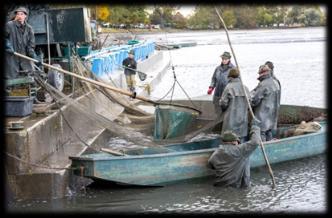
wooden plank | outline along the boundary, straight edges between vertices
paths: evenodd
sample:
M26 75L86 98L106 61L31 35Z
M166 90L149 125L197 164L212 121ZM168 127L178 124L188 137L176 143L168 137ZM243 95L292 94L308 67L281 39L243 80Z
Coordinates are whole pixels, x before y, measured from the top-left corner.
M106 148L101 148L101 151L109 153L113 155L120 156L128 156L126 154L116 151Z

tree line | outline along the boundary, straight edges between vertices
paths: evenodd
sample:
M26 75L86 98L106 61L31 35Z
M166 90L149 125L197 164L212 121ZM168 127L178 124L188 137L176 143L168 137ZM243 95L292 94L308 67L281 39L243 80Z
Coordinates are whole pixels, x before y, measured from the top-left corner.
M107 22L111 24L123 24L127 26L135 24L143 24L147 25L151 24L158 25L162 28L193 29L221 29L222 25L214 7L209 5L197 5L192 15L188 17L184 17L178 10L181 6L167 5L146 6L142 5L137 6L121 5L102 5L104 6L93 7L92 10L95 14L96 19L101 22ZM250 5L217 5L216 7L222 16L226 24L229 29L240 29L282 27L292 27L326 26L326 11L322 9L319 5L260 5L254 6Z

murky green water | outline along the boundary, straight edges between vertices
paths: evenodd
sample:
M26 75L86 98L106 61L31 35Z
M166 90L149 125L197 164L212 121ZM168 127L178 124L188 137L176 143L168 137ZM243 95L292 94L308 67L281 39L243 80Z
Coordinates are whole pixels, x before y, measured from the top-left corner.
M251 188L245 189L226 188L214 187L213 184L214 177L187 181L158 188L142 188L110 186L89 187L85 190L62 199L25 201L19 201L9 205L10 211L19 212L35 212L39 213L48 212L73 212L78 213L83 212L106 213L168 213L172 214L177 213L183 214L222 213L228 212L235 213L272 213L276 212L291 213L325 213L327 209L327 192L326 185L327 181L326 164L326 158L323 154L313 157L272 165L273 172L276 180L277 188L272 191L271 184L271 179L265 167L254 169L251 170L252 184Z

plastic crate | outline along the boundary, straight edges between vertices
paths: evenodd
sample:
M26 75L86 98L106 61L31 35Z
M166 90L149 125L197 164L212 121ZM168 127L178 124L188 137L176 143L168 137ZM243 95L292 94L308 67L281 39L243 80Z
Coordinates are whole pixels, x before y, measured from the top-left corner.
M29 115L33 112L32 111L34 97L18 96L7 96L5 99L5 115L8 116L17 117L21 117Z
M82 46L76 49L77 53L80 57L85 56L89 54L90 54L91 50L91 46Z

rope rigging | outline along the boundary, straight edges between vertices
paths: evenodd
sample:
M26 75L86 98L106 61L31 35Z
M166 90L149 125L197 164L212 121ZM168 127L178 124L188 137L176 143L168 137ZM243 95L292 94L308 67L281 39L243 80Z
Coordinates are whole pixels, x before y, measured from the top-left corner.
M172 93L170 99L169 104L172 105L175 88L175 85L178 84L178 85L186 96L187 98L191 103L194 107L197 107L192 100L188 94L180 83L177 79L177 77L175 71L175 67L173 63L172 55L170 50L171 49L167 47L168 53L169 53L170 63L173 75L173 79L174 79L173 83L171 87L163 97L155 101L159 102L165 98L167 97L170 92ZM166 44L168 44L169 43L167 35L167 31L164 31L166 40Z

